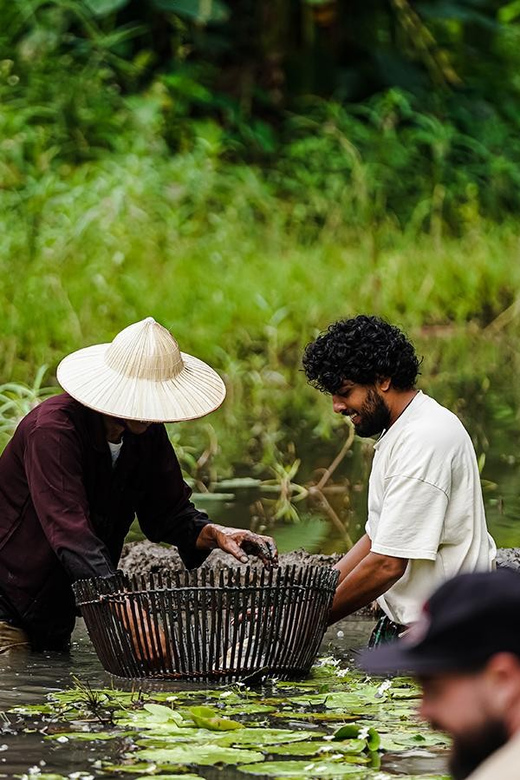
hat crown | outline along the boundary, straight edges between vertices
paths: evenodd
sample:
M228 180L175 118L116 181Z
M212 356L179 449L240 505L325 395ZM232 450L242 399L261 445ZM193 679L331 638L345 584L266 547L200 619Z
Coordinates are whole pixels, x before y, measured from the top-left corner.
M184 368L184 363L177 342L167 329L155 321L151 316L125 328L115 337L105 353L105 362L108 367L122 376L144 380L162 382L177 378Z

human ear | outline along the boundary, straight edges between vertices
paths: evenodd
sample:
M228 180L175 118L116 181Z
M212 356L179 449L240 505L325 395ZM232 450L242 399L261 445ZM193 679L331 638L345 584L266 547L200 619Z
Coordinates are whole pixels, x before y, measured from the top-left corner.
M388 392L389 389L390 391L391 385L391 378L384 377L377 380L376 381L376 387L383 392Z
M520 693L520 665L518 657L511 653L505 652L494 654L488 662L484 672L493 705L499 714L507 712L512 705L518 700Z

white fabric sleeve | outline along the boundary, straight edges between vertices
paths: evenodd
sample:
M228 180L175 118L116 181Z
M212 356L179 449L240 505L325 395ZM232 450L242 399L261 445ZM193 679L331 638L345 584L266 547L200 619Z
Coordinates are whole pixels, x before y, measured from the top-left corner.
M371 537L371 552L402 558L435 560L442 537L445 515L448 504L448 497L443 490L417 477L395 475L386 480L381 514Z

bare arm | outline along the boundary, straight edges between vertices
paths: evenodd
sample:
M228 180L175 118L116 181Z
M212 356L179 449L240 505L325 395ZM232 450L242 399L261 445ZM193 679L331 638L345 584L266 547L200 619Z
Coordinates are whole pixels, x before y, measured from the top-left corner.
M350 574L365 557L369 554L371 547L371 541L366 533L333 568L337 569L340 572L338 582L338 586L342 583L346 576Z
M372 552L368 552L348 574L341 581L336 591L329 619L329 625L337 621L369 603L384 593L401 578L405 571L408 563L407 559L393 557Z

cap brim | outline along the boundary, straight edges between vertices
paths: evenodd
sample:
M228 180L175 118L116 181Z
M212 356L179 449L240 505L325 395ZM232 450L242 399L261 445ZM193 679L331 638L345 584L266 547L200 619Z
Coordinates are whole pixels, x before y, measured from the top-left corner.
M176 422L200 418L217 409L223 403L226 393L224 382L214 370L201 360L185 353L180 353L185 367L176 378L162 381L123 376L106 365L104 358L109 344L100 344L76 351L62 360L57 369L57 379L63 389L82 404L104 414L125 419L152 422Z
M468 668L468 657L458 659L452 655L448 657L437 653L433 654L426 651L419 652L414 648L408 648L399 641L395 641L373 649L368 649L362 652L359 658L359 664L366 671L372 674L399 673L409 673L417 675L439 673Z

